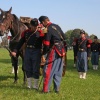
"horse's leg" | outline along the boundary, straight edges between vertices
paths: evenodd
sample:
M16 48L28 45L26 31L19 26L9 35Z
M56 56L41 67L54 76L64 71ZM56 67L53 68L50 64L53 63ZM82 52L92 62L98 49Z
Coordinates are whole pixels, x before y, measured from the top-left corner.
M15 77L14 80L15 78L14 83L17 83L18 76L17 75L18 66L14 66Z
M74 56L74 67L76 67L76 64L77 60L75 54Z
M14 83L17 83L18 76L17 76L18 64L18 55L15 59L15 57L13 57L14 64L13 62L14 66L14 72L15 76L14 79Z
M10 73L14 73L14 60L12 59L14 59L11 55L11 59L12 67L12 72Z

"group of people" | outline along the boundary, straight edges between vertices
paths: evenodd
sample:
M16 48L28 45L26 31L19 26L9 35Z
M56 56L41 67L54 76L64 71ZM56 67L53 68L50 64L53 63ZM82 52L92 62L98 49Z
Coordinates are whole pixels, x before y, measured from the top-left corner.
M60 85L62 76L64 63L64 59L62 58L65 58L67 50L66 38L65 35L62 30L59 26L51 22L47 16L40 16L39 19L35 18L30 21L30 28L26 30L21 34L21 38L18 44L12 53L10 54L14 57L16 57L17 54L20 49L25 42L25 46L24 63L24 68L26 73L27 79L27 87L30 88L38 89L40 74L40 68L41 58L46 55L44 67L43 65L43 88L42 92L44 93L48 93L50 91L50 87L53 80L54 88L54 90L57 94L59 91ZM40 28L39 21L41 25L41 27ZM34 82L31 81L35 80L34 81Z
M75 38L72 44L73 45L74 55L74 67L76 66L77 69L79 73L79 78L87 79L86 78L86 74L89 67L88 64L89 59L91 58L91 62L94 70L97 70L98 68L99 62L100 48L100 44L98 40L98 37L96 36L94 36L94 40L92 41L91 39L87 38L86 39L86 35L85 31L81 30L80 32L80 36L79 38Z
M66 39L65 35L62 30L58 25L51 22L47 16L40 16L39 19L35 18L30 21L30 28L26 30L21 34L21 38L19 42L13 52L11 52L12 57L16 57L17 54L24 43L25 43L24 65L25 73L26 71L27 81L27 87L30 88L38 89L39 87L40 69L41 62L41 58L44 58L45 55L45 58L43 68L43 88L42 92L44 93L48 93L50 91L50 87L53 80L54 88L54 90L57 94L59 91L60 85L63 73L64 68L63 66L67 67L66 66L64 62L66 62L64 58L66 58L67 46ZM97 36L94 37L94 41L92 43L91 39L87 38L86 39L86 34L84 30L81 30L80 33L80 37L74 40L72 46L73 44L74 50L74 58L77 63L77 70L79 73L79 78L86 79L86 75L88 68L88 60L91 54L91 59L94 71L98 69L99 56L100 52L100 44L98 41L98 40ZM34 82L31 81L35 80L34 81ZM90 53L92 52L92 54Z
M11 54L15 58L17 54L24 43L25 43L24 65L25 73L26 71L27 81L27 87L29 88L33 88L38 90L39 86L40 71L41 59L42 58L45 56L43 68L43 88L42 92L44 93L48 93L50 91L50 87L53 80L54 88L54 90L57 94L59 91L60 85L64 69L64 65L66 68L65 62L66 62L64 58L66 58L67 48L66 38L65 35L62 30L58 25L51 22L47 16L40 16L39 19L35 18L30 21L30 28L26 30L21 34L21 38L18 44L14 50ZM91 54L91 59L94 71L98 69L99 56L100 52L100 44L98 41L98 40L97 36L94 37L94 41L92 43L91 39L87 38L86 39L86 34L84 30L81 30L80 33L80 37L76 39L74 39L73 44L72 44L74 48L74 61L76 62L77 70L79 73L79 78L86 79L86 75L88 68L88 60L90 57ZM33 81L34 79L34 83Z

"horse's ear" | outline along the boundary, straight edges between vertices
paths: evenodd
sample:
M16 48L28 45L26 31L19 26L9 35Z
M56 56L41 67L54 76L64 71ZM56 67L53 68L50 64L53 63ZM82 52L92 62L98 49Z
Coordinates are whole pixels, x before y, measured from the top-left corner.
M12 6L9 10L10 14L12 10Z
M1 14L3 11L0 7Z

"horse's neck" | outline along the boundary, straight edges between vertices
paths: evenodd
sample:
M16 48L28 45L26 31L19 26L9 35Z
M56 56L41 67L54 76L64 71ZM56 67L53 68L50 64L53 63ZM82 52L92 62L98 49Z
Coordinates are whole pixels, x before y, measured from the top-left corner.
M10 31L12 35L13 36L14 36L18 33L19 29L19 23L18 19L16 19L13 17L12 25L11 26Z
M23 25L23 23L22 23L18 20L13 19L12 26L10 30L11 34L14 39L15 36L15 39L13 40L19 41L19 40L21 37L21 33L28 28L26 27L28 26Z

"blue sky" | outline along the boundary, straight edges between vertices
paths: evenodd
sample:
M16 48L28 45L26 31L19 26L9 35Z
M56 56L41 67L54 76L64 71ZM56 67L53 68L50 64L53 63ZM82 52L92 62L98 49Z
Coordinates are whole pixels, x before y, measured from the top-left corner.
M34 18L39 18L39 16L44 15L48 16L53 23L59 24L64 32L68 31L68 30L77 28L84 29L89 35L94 34L98 36L100 38L100 5L100 0L0 0L0 8L6 11L10 9L11 6L12 8L12 13L16 14L18 17L23 16L27 16Z

